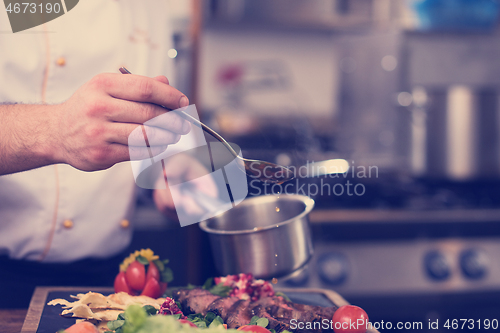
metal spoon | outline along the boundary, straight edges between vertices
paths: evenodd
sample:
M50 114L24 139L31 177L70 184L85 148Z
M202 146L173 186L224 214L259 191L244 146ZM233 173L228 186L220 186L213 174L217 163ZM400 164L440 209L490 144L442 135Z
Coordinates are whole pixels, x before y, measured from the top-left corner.
M294 178L294 173L286 167L280 165L265 161L248 159L240 157L227 141L223 137L206 125L190 115L179 109L177 113L185 119L201 128L223 144L235 158L237 158L244 162L244 171L247 175L266 183L270 183L281 184ZM122 67L118 70L123 74L133 74L124 67ZM165 107L164 108L170 111L171 110Z

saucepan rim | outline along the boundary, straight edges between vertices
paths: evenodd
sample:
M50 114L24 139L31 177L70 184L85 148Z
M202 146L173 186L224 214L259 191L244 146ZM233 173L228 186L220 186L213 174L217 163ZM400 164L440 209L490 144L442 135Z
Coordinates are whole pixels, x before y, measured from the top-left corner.
M305 205L304 210L299 214L291 218L278 223L263 227L259 227L256 231L254 228L250 229L236 230L224 230L209 228L208 222L221 216L228 213L228 211L220 215L203 221L199 224L201 229L209 234L230 235L236 235L256 233L262 232L271 229L289 224L308 215L313 208L315 204L314 200L307 196L296 194L281 194L279 195L265 195L248 198L246 199L236 207L250 205L255 201L259 200L265 203L276 201L277 198L287 200L301 201Z

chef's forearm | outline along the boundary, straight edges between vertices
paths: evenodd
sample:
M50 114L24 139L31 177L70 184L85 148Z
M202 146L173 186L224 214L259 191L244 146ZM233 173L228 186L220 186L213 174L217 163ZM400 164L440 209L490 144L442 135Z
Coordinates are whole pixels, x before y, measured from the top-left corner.
M0 175L8 174L28 170L55 163L62 162L57 160L56 156L57 146L57 137L56 124L57 118L54 113L57 107L52 105L37 105L16 104L12 105L0 105L0 122L1 126L0 135Z

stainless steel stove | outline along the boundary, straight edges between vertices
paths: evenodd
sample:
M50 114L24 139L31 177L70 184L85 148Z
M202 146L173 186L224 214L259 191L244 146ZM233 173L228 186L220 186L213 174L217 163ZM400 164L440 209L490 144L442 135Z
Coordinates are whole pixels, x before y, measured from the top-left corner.
M345 295L388 295L426 293L438 292L442 293L472 291L500 291L500 263L497 259L500 255L500 237L466 239L460 238L403 240L354 242L353 243L317 242L315 246L315 257L301 274L285 282L287 285L314 287L333 289Z
M444 324L446 320L463 317L476 320L495 319L500 320L500 240L500 209L460 209L412 211L405 209L365 209L351 210L319 209L311 213L311 222L315 239L315 254L306 267L289 278L280 280L277 285L332 289L339 293L352 303L363 307L375 321L403 322L407 321L424 323L438 319ZM429 328L424 326L424 330L414 330L421 332Z

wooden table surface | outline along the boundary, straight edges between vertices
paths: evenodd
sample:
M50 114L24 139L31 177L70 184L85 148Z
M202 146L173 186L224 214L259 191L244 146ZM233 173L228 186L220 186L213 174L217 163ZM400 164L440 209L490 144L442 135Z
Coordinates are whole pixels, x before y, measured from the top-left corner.
M28 309L0 309L0 332L5 333L17 333L21 332L21 331Z

